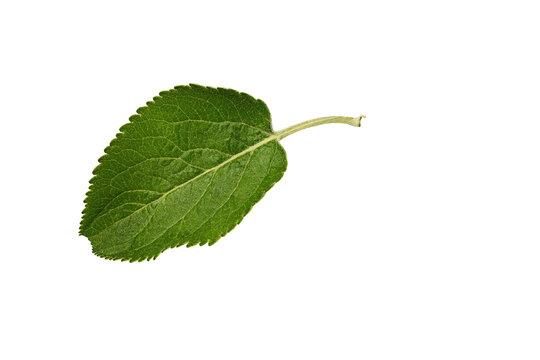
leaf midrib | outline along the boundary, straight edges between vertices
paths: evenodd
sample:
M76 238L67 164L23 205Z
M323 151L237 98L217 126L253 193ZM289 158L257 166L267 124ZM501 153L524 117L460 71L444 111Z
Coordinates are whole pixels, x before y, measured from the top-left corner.
M126 219L143 210L152 204L160 201L166 197L171 193L177 190L203 176L213 171L216 171L227 164L244 155L255 150L260 147L274 140L277 140L280 133L274 133L270 136L252 145L217 165L202 172L196 176L176 186L164 193L159 197L136 210L127 216L122 218L118 220L91 236L95 236L104 231L112 227L121 221ZM93 226L94 221L90 224L89 229Z

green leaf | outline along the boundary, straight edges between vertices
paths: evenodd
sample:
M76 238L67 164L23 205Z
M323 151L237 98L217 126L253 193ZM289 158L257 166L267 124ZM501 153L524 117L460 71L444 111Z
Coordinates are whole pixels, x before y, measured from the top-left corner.
M105 258L138 261L155 258L166 249L183 245L211 245L235 227L251 209L282 176L287 166L286 153L279 143L280 139L303 128L329 122L341 122L359 126L360 118L333 117L317 119L277 132L273 132L269 110L263 102L243 93L228 89L204 87L194 84L162 92L144 107L140 108L106 149L93 173L79 232L90 239L94 254Z

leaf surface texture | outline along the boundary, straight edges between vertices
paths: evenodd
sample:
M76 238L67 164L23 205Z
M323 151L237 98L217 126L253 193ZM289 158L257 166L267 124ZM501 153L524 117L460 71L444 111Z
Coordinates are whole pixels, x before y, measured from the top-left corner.
M144 107L140 108L106 149L93 173L79 232L88 237L94 253L104 258L137 261L155 258L166 249L183 245L212 244L234 228L250 210L282 176L287 166L286 154L272 128L270 113L266 105L250 96L233 90L189 85L162 92Z

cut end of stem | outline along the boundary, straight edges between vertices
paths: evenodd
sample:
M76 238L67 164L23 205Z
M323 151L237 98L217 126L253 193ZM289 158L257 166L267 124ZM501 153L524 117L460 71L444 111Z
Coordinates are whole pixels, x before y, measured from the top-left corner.
M366 117L365 115L361 115L355 118L352 118L352 122L351 120L350 125L358 127L362 126L361 125L361 120Z

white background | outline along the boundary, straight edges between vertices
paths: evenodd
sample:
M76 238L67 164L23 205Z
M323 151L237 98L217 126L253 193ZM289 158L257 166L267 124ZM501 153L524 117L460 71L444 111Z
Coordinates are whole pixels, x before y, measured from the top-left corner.
M2 359L528 359L540 358L540 6L538 1L269 1L11 1L2 1L1 16L1 348ZM188 82L239 89L265 101L272 112L275 130L318 116L367 114L360 129L330 124L298 133L283 140L290 164L286 174L235 230L213 246L170 249L154 261L133 264L103 260L93 255L87 238L78 236L78 224L91 173L107 144L135 110L163 90Z

